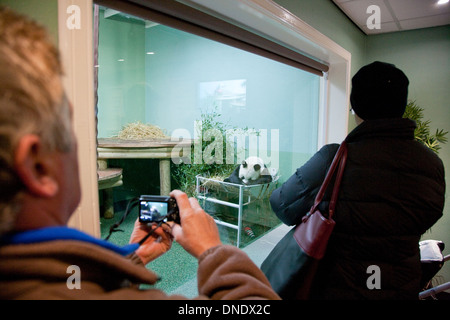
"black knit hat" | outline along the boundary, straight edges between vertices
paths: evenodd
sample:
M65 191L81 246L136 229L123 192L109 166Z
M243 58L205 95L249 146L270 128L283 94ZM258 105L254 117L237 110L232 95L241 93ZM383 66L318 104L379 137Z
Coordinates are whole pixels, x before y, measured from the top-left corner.
M402 117L407 104L408 88L409 81L404 73L391 64L376 61L368 65L361 68L352 79L352 89L350 97L351 104L353 109L358 116L364 120Z

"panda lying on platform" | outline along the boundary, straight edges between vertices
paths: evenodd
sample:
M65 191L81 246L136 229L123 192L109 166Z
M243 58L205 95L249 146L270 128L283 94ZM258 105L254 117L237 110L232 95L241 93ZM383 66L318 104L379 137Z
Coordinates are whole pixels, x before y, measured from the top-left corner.
M272 182L272 176L261 158L253 156L243 161L242 164L237 167L230 176L229 178L224 179L224 182L228 182L238 184L252 185L259 184L263 184Z

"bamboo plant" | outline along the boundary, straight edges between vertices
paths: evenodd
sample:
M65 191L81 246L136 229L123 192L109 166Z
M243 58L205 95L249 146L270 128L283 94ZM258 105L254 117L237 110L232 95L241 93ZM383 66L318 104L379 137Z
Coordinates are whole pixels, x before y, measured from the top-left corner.
M194 160L195 155L194 144L191 148L191 163L183 163L176 165L172 163L172 176L178 185L179 188L190 196L195 195L196 176L199 175L210 177L220 177L224 178L229 176L233 171L236 166L235 164L226 164L226 148L234 148L234 145L227 141L226 136L227 130L232 128L220 121L221 114L214 110L215 111L209 112L201 113L201 121L200 132L196 132L200 136L204 136L207 131L215 128L221 132L223 140L223 152L222 150L223 163L219 164L213 163L204 163L196 164ZM203 151L207 148L209 141L202 141L201 150ZM197 127L195 130L199 130Z

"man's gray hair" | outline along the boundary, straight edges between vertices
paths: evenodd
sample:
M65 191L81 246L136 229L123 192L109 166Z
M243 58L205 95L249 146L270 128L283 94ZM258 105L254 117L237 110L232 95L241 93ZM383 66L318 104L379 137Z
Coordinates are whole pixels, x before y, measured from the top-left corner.
M58 51L48 36L46 30L36 23L4 7L0 7L0 191L0 235L10 230L14 222L15 216L20 207L20 197L23 190L23 186L14 169L13 160L15 149L21 137L27 134L35 134L39 136L44 144L49 150L65 152L69 151L72 145L70 106L64 94L62 83L62 70Z

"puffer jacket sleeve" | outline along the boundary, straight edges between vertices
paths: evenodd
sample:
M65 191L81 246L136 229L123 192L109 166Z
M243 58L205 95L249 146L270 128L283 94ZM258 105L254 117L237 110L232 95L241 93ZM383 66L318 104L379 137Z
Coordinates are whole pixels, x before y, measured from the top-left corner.
M325 177L330 165L340 144L330 144L323 147L306 163L302 167L298 168L294 174L280 187L272 192L270 199L270 203L274 212L281 221L287 225L295 225L300 223L302 217L309 212L318 191Z
M268 280L262 272L243 251L233 246L227 245L221 245L209 249L199 257L198 279L198 290L200 295L215 300L223 299L221 300L262 299L279 300L280 298L273 290Z

